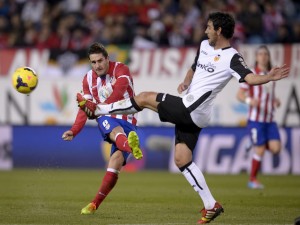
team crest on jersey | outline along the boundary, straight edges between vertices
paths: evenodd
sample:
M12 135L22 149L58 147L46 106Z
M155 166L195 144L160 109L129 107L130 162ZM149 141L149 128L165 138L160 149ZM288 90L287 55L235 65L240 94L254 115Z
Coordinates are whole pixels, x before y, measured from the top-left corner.
M218 55L214 57L214 61L216 62L219 61L220 57L219 53Z
M107 130L111 129L110 128L110 125L107 120L104 120L102 123L103 127Z
M109 97L112 92L112 89L106 86L102 86L98 91L98 96L100 97L100 101L103 102Z

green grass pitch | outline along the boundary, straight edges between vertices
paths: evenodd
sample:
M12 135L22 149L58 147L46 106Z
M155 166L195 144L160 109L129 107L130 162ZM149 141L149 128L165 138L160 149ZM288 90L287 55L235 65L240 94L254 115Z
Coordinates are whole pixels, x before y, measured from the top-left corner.
M89 170L57 170L31 169L25 170L17 169L12 171L0 172L0 225L19 225L23 224L42 225L120 225L173 225L196 224L200 216L199 211L203 206L199 196L188 183L181 174L172 174L165 171L144 171L135 173L121 172L117 185L94 215L88 216L80 215L80 210L93 198L97 191L104 173L103 171ZM249 190L246 186L248 176L244 174L240 175L211 175L207 174L206 178L214 197L224 205L225 213L210 224L293 224L296 217L300 216L300 176L261 176L261 180L267 187L263 190Z

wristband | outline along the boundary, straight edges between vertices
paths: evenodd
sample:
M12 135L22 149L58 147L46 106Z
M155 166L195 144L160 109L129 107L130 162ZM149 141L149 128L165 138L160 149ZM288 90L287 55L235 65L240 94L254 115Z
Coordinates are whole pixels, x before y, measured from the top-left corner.
M247 105L250 105L252 99L250 98L252 97L246 97L245 102Z

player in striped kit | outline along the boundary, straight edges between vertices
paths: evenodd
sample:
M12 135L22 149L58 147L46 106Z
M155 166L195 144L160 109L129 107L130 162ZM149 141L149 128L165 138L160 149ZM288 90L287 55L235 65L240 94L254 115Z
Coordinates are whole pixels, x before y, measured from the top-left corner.
M139 146L139 140L136 132L137 114L132 114L126 115L118 114L116 115L108 115L90 118L91 119L97 119L99 129L105 141L112 143L111 154L106 173L103 179L99 190L92 202L81 210L81 214L93 214L115 185L118 179L118 175L121 169L126 163L128 157L131 152L136 159L140 159L143 157L142 152ZM81 99L81 101L90 100L98 103L110 103L134 96L133 80L128 67L124 63L110 61L108 54L104 46L98 43L93 43L88 50L88 56L91 63L92 69L84 76L82 85L83 89L83 94L78 94L77 98ZM82 129L87 121L87 117L84 111L79 109L76 119L71 129L65 132L62 136L64 140L69 141L73 139Z
M275 154L279 153L281 146L280 138L278 128L276 122L273 121L274 112L276 108L280 106L280 102L275 95L275 82L268 82L270 83L254 86L250 86L246 83L242 83L237 94L237 99L249 105L248 125L247 125L251 138L252 145L254 146L254 153L252 159L250 174L250 178L248 183L248 187L254 189L261 189L265 187L257 180L257 176L265 150L269 150ZM262 76L266 75L271 69L271 62L270 53L268 49L264 44L256 50L256 60L253 72Z
M142 92L132 98L105 105L101 104L96 104L90 101L84 101L79 105L86 113L90 118L96 115L115 114L122 113L129 114L141 111L146 108L158 113L161 121L175 123L175 150L174 159L175 163L185 178L198 194L203 202L204 207L201 211L201 218L197 223L202 224L209 223L221 214L224 210L221 204L212 195L203 174L195 162L193 162L193 152L196 146L200 132L204 127L208 126L214 99L226 85L233 76L240 82L246 82L252 85L257 85L273 81L282 79L288 76L290 70L285 65L273 68L266 76L260 76L255 74L248 68L241 55L231 46L230 41L233 35L234 31L235 22L232 16L226 13L218 12L209 14L206 31L208 39L201 42L193 64L187 72L183 82L179 85L177 89L180 95L183 91L187 91L183 97L176 96L165 93L147 92ZM80 104L82 99L77 99Z

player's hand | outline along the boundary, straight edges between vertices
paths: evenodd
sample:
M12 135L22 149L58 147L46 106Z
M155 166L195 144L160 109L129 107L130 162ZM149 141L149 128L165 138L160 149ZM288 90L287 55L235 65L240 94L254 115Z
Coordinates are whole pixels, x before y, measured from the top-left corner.
M62 139L66 141L71 141L72 140L74 136L73 137L73 132L70 130L66 131L65 131L62 136Z
M77 93L77 97L78 107L82 109L86 114L89 119L94 119L98 117L95 115L95 111L97 106L97 104L90 100L86 100L82 95L83 94Z
M276 67L272 68L270 72L269 71L270 80L274 81L282 79L288 77L290 69L285 64L280 67Z
M187 90L188 87L189 86L183 83L179 84L179 85L177 89L177 90L180 95L183 91Z

